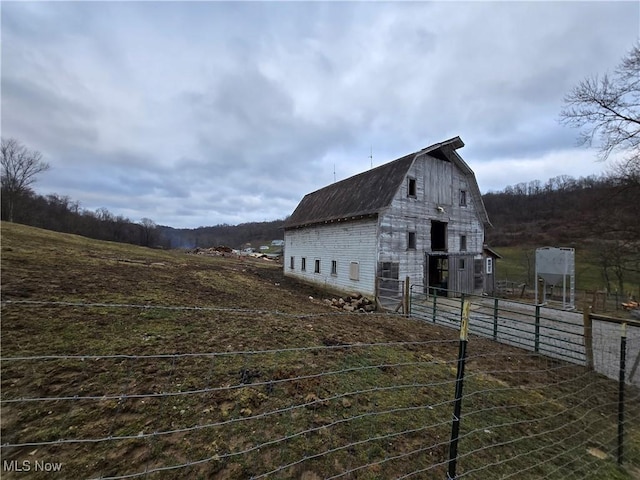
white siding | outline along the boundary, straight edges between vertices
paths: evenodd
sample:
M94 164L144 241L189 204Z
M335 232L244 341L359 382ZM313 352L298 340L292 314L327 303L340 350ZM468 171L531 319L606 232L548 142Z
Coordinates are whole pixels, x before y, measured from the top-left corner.
M285 231L284 266L284 274L306 281L316 283L324 287L349 292L357 292L368 295L374 295L375 284L377 219L349 222L339 222ZM350 280L349 276L351 262L359 262L359 280ZM321 270L319 274L314 273L315 259L320 259ZM337 262L337 275L331 275L332 260ZM306 272L301 271L301 257L306 257ZM290 269L290 258L294 256L294 269Z

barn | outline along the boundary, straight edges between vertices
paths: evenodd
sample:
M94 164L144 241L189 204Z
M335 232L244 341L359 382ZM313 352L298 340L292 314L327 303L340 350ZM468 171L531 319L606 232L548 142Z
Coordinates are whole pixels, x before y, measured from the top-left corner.
M484 230L490 224L473 171L456 152L465 145L459 137L455 137L330 185L306 195L285 223L284 274L334 290L376 295L376 279L402 279L409 277L411 283L427 291L447 290L451 296L460 293L482 293L491 289L495 271L494 258L484 244Z

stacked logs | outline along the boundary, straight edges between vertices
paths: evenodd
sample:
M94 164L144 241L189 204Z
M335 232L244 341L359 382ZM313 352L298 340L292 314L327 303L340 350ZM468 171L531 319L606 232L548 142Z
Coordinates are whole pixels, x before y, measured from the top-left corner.
M357 293L355 293L348 296L328 299L324 299L324 303L334 308L350 312L371 312L376 310L375 302Z

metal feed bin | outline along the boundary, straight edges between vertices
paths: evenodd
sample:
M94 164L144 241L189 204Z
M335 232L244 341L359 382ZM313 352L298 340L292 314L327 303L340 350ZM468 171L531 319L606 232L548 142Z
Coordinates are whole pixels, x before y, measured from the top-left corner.
M539 299L538 292L538 279L542 279L543 283L543 297L542 304L546 303L546 285L557 286L562 285L563 308L568 309L575 309L575 251L573 248L561 247L541 247L536 250L536 259L535 263L536 275L535 289L536 301ZM569 291L569 297L567 300L567 288Z

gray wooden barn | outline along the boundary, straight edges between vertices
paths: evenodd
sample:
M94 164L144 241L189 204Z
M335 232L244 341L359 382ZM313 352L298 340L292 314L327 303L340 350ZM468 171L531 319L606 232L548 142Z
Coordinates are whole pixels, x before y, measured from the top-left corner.
M459 137L455 137L320 189L305 196L285 223L284 274L340 291L375 295L376 278L403 279L408 276L412 284L425 291L441 288L455 292L480 293L493 289L494 257L488 254L484 244L484 228L490 224L473 171L456 151L465 145Z

